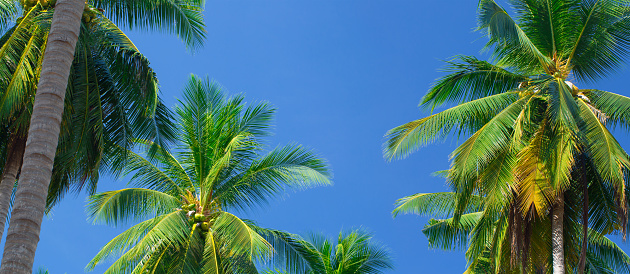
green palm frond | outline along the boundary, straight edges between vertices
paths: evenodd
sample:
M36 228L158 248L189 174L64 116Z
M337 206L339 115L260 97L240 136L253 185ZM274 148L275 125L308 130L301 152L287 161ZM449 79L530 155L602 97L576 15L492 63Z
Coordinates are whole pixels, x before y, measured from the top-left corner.
M181 205L180 199L159 191L137 188L129 188L121 190L109 191L90 196L90 201L87 207L88 214L93 218L94 222L101 222L110 225L118 225L130 220L135 220L147 217L152 217L171 212Z
M184 187L186 186L184 181L187 178L174 177L168 176L173 174L168 173L171 169L167 168L168 171L164 171L155 163L149 160L141 155L131 151L126 151L127 156L122 175L127 175L133 173L133 175L130 180L135 186L145 187L150 189L167 193L175 197L185 194Z
M164 1L150 0L133 1L129 0L103 1L95 0L93 5L104 10L104 15L125 27L164 31L170 33L176 34L189 48L194 49L202 45L206 33L204 29L203 15L202 12L205 1L193 0L168 0Z
M217 217L215 222L212 227L218 238L227 245L226 248L237 255L244 255L253 258L265 259L270 256L269 252L272 247L264 238L242 220L231 213L223 212Z
M530 72L543 72L538 68L541 66L545 67L551 65L551 59L543 54L518 24L514 21L510 15L493 0L483 0L479 2L479 19L479 30L483 30L487 32L490 40L488 46L494 45L496 47L495 54L501 58L500 64L504 64L513 66L517 66L517 69Z
M0 31L4 32L9 26L12 23L17 19L18 13L18 9L19 5L13 0L0 0Z
M493 117L518 100L518 94L514 92L507 92L489 96L464 103L436 114L397 127L388 131L385 137L387 139L384 148L386 159L402 158L439 138L443 138L456 128L460 134L471 133L477 131L485 123Z
M630 98L625 96L609 92L598 90L591 89L587 90L580 90L588 99L589 104L595 107L595 108L603 113L605 120L607 126L615 126L619 125L625 129L630 129Z
M316 186L324 186L332 184L330 180L331 175L327 167L327 163L310 151L298 145L290 145L281 147L275 149L251 163L248 169L235 176L230 180L216 187L214 193L228 206L233 206L239 208L267 203L268 198L281 195L286 188L297 189L303 189Z
M447 62L447 66L442 71L449 74L441 78L432 86L428 92L421 100L421 105L428 106L434 108L444 103L461 103L482 98L488 96L506 92L517 88L521 82L529 80L527 76L512 72L502 67L494 65L488 62L480 60L472 56L458 56Z
M572 16L575 25L580 27L578 36L573 39L571 56L568 58L576 75L581 79L590 81L602 78L602 76L614 71L622 65L628 53L630 42L630 11L624 1L610 1L600 0L598 1L585 1L583 9L576 9Z
M585 133L590 158L596 168L599 175L604 182L611 184L616 193L622 195L618 197L618 201L625 201L624 195L625 191L625 182L622 170L630 168L630 162L627 154L601 121L594 109L581 99L578 102L584 122L584 129L581 131Z
M319 273L325 271L325 267L320 257L316 254L314 254L314 247L297 235L291 234L286 232L256 227L256 231L272 245L274 249L274 257L275 265L282 267L291 273L305 273L312 272Z
M415 214L423 216L433 216L436 218L440 218L452 214L455 210L456 193L450 192L440 192L436 193L420 193L398 199L396 202L396 207L392 213L395 218L399 213L409 214ZM481 210L483 206L483 198L477 195L473 195L468 205L469 208L464 211L464 213L476 212Z
M468 236L483 214L482 212L474 212L472 213L464 214L459 218L459 222L457 224L453 223L453 218L445 219L431 219L422 231L428 239L430 247L444 249L464 248L468 242Z
M612 241L606 237L593 230L589 230L588 236L589 238L589 251L593 257L601 259L605 263L607 267L613 269L619 273L626 273L630 271L630 257L616 244Z

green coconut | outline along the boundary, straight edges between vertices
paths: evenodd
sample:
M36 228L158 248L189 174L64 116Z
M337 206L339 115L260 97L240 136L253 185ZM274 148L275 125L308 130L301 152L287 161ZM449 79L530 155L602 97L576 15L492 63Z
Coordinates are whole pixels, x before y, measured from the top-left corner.
M198 222L200 222L204 220L205 218L205 216L203 214L197 213L194 216L194 220Z
M208 231L209 229L209 223L207 222L202 222L201 225L201 229L205 231Z

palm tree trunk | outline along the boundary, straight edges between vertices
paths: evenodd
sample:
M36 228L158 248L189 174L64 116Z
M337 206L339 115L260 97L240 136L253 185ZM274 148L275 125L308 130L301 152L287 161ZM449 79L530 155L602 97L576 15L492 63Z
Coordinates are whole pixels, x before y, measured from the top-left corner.
M10 206L11 195L21 166L25 148L25 139L12 136L10 146L7 152L7 157L2 174L2 178L0 182L0 240L2 237Z
M552 218L551 222L552 228L552 248L553 270L553 274L564 274L565 272L564 256L563 235L564 202L564 195L562 192L557 198L552 210Z
M41 73L32 113L24 157L9 228L0 270L0 274L31 274L45 208L47 193L52 173L53 163L58 142L66 88L76 44L80 29L81 18L85 2L81 0L59 0L56 5L52 21L46 50L43 60Z
M588 183L586 179L586 175L582 172L581 176L583 187L583 200L582 219L583 237L582 242L581 253L579 262L578 267L578 274L585 274L585 268L588 243L588 222L589 214L588 210L589 206Z

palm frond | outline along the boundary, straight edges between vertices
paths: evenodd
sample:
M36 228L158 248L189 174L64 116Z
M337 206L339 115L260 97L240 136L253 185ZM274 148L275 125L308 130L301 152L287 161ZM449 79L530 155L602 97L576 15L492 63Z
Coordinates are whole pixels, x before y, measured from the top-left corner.
M494 116L502 111L511 104L518 100L518 94L511 92L506 92L467 102L433 115L397 127L388 131L385 136L386 140L384 147L384 154L387 159L398 158L403 158L423 146L434 141L439 138L443 138L454 129L457 128L460 134L472 133L478 130Z
M398 199L396 202L396 207L392 213L395 218L399 213L410 214L415 214L425 216L433 216L436 218L442 218L446 216L450 216L455 211L455 207L457 194L452 192L440 192L436 193L420 193ZM482 210L484 199L480 196L476 195L472 195L471 200L468 204L468 208L463 213L477 212Z
M517 88L521 82L529 80L527 76L512 72L502 67L494 65L486 61L480 60L472 56L456 56L453 60L445 62L448 63L442 71L449 74L441 78L432 86L428 92L421 100L421 105L430 106L432 109L444 103L461 103L509 91Z
M93 5L104 10L104 15L110 18L115 22L129 28L136 28L147 29L155 31L164 31L170 33L176 34L189 48L194 49L201 46L206 34L202 11L205 1L195 0L147 0L135 1L127 0L105 1L98 0L93 2Z
M90 196L87 208L88 214L95 222L102 222L111 225L119 225L129 220L134 220L147 217L157 216L174 211L181 203L180 199L158 191L148 189L134 188L129 188L125 189L105 192Z
M474 212L472 213L464 214L459 218L459 222L455 225L453 218L445 219L431 219L422 231L428 239L430 248L437 248L449 250L459 248L464 249L468 243L468 238L470 233L477 224L483 213L481 212Z

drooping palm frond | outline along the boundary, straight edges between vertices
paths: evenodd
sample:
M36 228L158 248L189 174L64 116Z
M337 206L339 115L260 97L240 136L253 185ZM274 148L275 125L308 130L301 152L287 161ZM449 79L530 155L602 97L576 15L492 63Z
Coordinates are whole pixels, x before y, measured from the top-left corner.
M128 0L105 1L95 0L93 5L104 10L104 14L115 22L131 29L136 28L163 31L175 34L185 43L187 47L194 49L202 45L205 34L202 10L206 1L192 0L169 0L165 1L149 0L134 1Z
M391 214L395 217L400 213L409 214L414 214L422 216L431 216L435 218L442 218L446 216L450 216L455 210L456 193L451 192L440 192L436 193L420 193L398 199L395 204L396 207ZM464 213L478 212L482 209L483 205L482 197L477 195L473 195L468 205L469 208L464 211Z
M427 226L426 224L422 231L428 239L430 248L453 249L457 248L464 249L468 243L468 239L469 235L481 217L482 212L472 212L474 213L463 214L459 219L459 223L454 224L452 218L446 219L433 219L429 220Z
M114 225L123 223L128 220L132 220L145 217L153 217L171 212L181 205L179 198L171 196L165 193L149 189L135 188L121 189L123 190L110 191L93 195L87 207L88 214L94 219L94 222L101 222L110 225Z
M512 72L503 67L497 66L485 61L480 60L472 56L456 56L454 60L448 61L446 67L441 70L449 74L437 80L427 93L421 100L421 105L430 106L432 109L444 103L461 103L509 91L517 88L523 82L530 79L526 76Z
M9 26L12 23L17 19L18 11L18 6L14 0L1 0L0 3L0 32L4 32Z
M486 123L516 101L518 100L518 94L513 92L507 92L494 95L464 103L436 114L397 127L388 131L385 137L387 140L384 146L385 157L388 159L399 158L403 158L423 146L445 136L455 129L461 134L471 133L480 129L482 125Z

